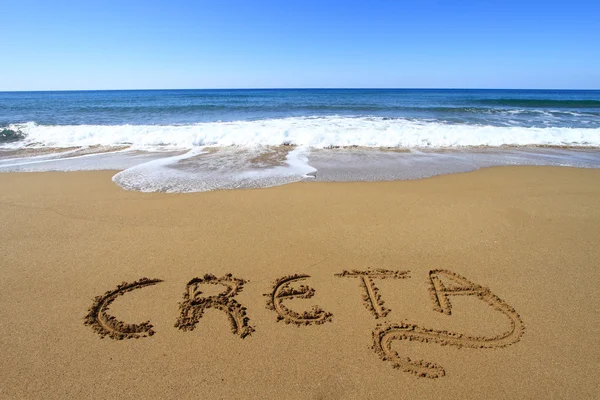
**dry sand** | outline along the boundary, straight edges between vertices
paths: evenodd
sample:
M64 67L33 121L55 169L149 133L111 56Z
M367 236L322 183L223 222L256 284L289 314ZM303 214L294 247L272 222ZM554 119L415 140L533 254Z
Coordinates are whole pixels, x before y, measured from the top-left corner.
M542 167L501 167L416 181L361 183L299 183L275 188L175 195L128 192L111 183L112 172L0 174L0 398L413 398L596 398L600 392L600 170ZM216 296L223 291L234 296Z

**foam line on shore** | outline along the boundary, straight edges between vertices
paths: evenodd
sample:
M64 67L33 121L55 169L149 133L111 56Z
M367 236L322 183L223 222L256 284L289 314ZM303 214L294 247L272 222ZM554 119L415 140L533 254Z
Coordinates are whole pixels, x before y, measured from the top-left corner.
M182 155L159 159L138 165L120 172L113 177L113 182L126 189L147 192L187 193L222 189L257 188L276 186L298 181L309 177L316 169L309 165L305 149L299 148L289 149L285 156L285 160L281 165L259 168L253 165L251 160L258 153L252 152L242 152L238 149L225 149L223 154L213 155L202 147L198 147ZM179 164L183 161L195 159L191 168L180 168Z

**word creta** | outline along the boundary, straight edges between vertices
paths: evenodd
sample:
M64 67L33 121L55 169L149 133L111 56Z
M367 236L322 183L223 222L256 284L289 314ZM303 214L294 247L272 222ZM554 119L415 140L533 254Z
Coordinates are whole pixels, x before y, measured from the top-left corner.
M429 270L427 283L434 311L452 316L451 296L473 296L508 318L509 326L505 332L492 336L473 336L449 331L426 328L413 324L388 322L386 317L391 310L386 307L375 281L381 279L410 279L409 271L396 271L383 269L342 271L334 277L354 279L358 281L364 306L377 320L384 320L376 325L372 333L372 349L381 359L390 363L393 367L420 377L435 378L445 376L445 369L436 363L413 359L399 354L391 348L394 342L410 341L479 349L506 347L519 341L525 330L523 322L516 310L492 293L490 289L474 283L460 275L445 269ZM179 308L180 313L173 326L183 331L192 331L203 317L205 310L212 308L223 311L229 319L232 333L243 339L255 332L255 328L251 325L247 309L235 299L248 281L229 274L219 277L209 273L200 278L194 278L187 283ZM164 282L159 279L142 278L132 283L123 282L114 289L96 297L84 320L84 324L89 326L102 337L118 340L153 336L155 332L150 321L137 324L130 324L119 320L108 313L110 306L115 299L132 291ZM300 312L286 306L286 300L313 298L316 289L300 283L311 277L305 274L293 274L276 279L270 292L265 294L266 308L274 312L276 320L299 326L319 325L333 322L333 314L317 306L307 311ZM202 285L216 285L224 288L217 295L206 295L201 291Z

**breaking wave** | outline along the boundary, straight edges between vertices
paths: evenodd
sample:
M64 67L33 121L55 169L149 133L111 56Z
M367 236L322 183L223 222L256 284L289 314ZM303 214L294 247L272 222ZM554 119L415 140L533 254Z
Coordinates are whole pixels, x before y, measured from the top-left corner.
M243 147L274 146L285 144L316 148L345 147L454 148L477 146L487 146L491 147L536 145L541 146L600 147L600 128L533 127L454 124L412 119L393 119L381 117L353 117L331 116L327 117L290 117L286 118L224 122L210 122L176 125L39 125L33 122L22 124L12 124L2 130L6 137L0 137L3 147L62 147L103 145L108 146L129 145L133 148L148 149L163 147L187 149L199 146L239 146Z

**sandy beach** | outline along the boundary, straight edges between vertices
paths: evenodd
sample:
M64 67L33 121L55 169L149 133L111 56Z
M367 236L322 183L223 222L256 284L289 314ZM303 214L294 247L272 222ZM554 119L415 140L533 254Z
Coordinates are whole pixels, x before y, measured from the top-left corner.
M345 183L302 182L273 188L181 194L127 192L110 181L115 171L22 173L0 173L0 398L222 398L427 399L595 398L600 392L600 268L600 170L559 167L499 167L412 181Z

